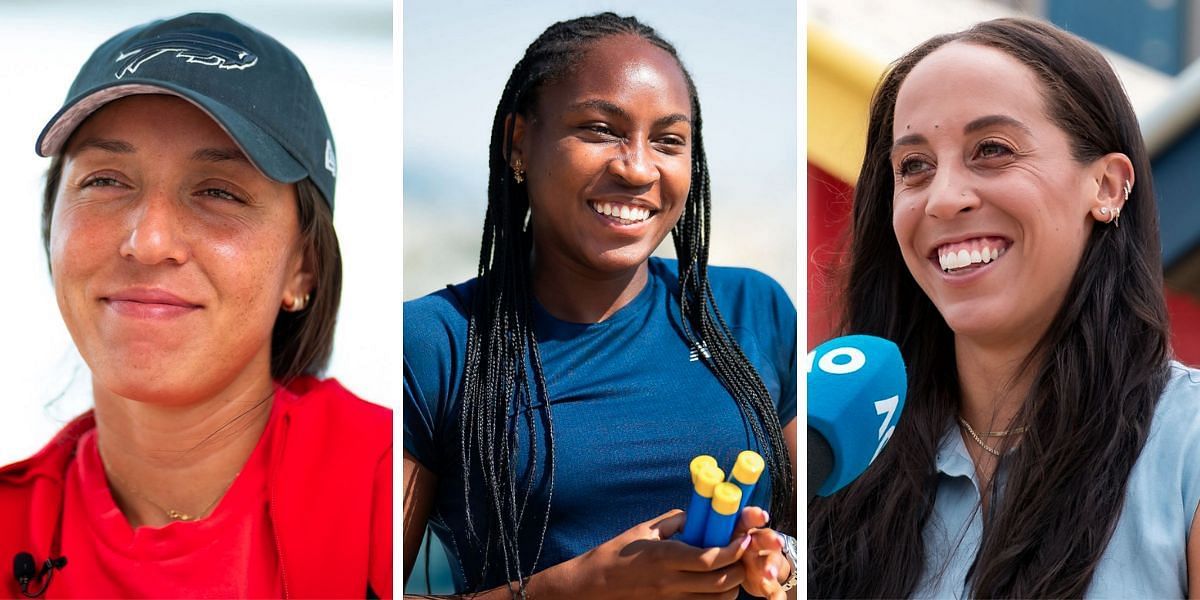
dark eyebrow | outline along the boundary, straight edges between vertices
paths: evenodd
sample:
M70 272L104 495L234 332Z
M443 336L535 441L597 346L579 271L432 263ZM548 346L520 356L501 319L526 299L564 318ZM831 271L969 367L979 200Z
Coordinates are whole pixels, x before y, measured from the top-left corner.
M971 133L994 126L1008 126L1017 128L1032 136L1032 130L1022 122L1012 117L1005 115L989 115L975 119L964 126L964 133ZM920 134L909 134L896 139L892 147L892 153L901 146L920 145L927 143L926 138Z
M1020 121L1012 117L1005 115L988 115L976 119L967 124L964 128L964 133L972 133L985 128L996 126L1008 126L1018 128L1027 134L1032 135L1032 130L1026 125Z
M136 151L134 146L126 142L117 140L109 139L90 138L84 140L77 145L74 150L78 151L89 148L93 148L112 153L123 154L130 154Z
M573 104L569 108L569 110L593 109L623 119L629 119L629 114L624 109L608 101L600 99L590 99ZM679 122L691 123L690 118L686 115L679 113L674 113L655 120L654 125L657 127L664 127Z
M922 134L908 134L895 140L892 147L892 153L894 153L899 147L921 145L928 143L926 139Z
M235 148L203 148L194 152L191 157L192 160L210 162L235 161L244 162L248 164L250 162L243 152Z

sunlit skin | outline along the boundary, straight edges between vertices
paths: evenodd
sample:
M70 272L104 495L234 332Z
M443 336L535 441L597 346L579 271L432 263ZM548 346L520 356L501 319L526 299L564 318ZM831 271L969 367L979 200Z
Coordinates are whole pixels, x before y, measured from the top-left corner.
M525 167L534 234L534 292L551 313L568 320L590 322L602 320L631 300L646 282L646 261L681 216L690 185L691 153L691 107L686 81L676 61L665 51L635 36L612 36L593 43L570 75L543 88L531 119L515 117L513 157ZM621 224L598 214L591 206L604 202L651 210L649 220L634 224Z
M914 278L954 332L965 418L977 425L1000 429L1012 418L1027 382L1013 380L1015 369L1045 332L1064 301L1092 228L1107 220L1098 210L1122 206L1124 181L1135 182L1131 164L1123 154L1109 154L1083 164L1072 157L1070 137L1048 117L1042 84L1032 70L1000 50L955 41L939 49L917 64L900 88L895 107L891 161L896 173L892 221L903 259ZM1004 251L997 260L954 273L943 272L937 250L951 243L982 239ZM996 404L995 390L1010 389L1014 392Z
M162 502L174 498L185 506L204 505L243 463L265 422L265 410L196 449L199 442L272 393L269 365L272 328L280 308L311 290L312 276L305 268L300 241L294 186L269 180L254 167L217 123L191 104L173 96L143 95L119 99L100 109L76 130L64 152L64 166L52 221L50 244L54 288L64 322L91 372L101 453L122 479Z

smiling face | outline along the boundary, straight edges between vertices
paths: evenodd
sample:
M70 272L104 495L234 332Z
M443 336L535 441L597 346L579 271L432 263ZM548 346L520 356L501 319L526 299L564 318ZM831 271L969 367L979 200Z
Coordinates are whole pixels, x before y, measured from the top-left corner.
M536 260L542 267L548 262L589 273L612 273L640 267L678 221L689 191L691 163L691 104L686 80L676 60L668 53L637 36L611 36L591 43L569 74L542 87L531 119L519 116L515 119L513 156L525 169L531 208Z
M954 41L933 52L914 67L899 90L894 112L892 165L896 172L893 205L893 225L906 266L956 335L987 343L1015 343L1028 346L1039 339L1063 302L1093 224L1091 213L1101 186L1095 166L1074 161L1069 136L1049 118L1043 98L1043 86L1033 71L1002 51Z
M169 404L183 404L270 385L269 363L272 328L281 305L296 294L303 296L311 284L300 249L294 186L269 180L254 167L217 123L187 101L167 95L138 95L117 100L100 109L78 128L66 149L50 233L51 266L58 305L71 336L92 371L95 393Z

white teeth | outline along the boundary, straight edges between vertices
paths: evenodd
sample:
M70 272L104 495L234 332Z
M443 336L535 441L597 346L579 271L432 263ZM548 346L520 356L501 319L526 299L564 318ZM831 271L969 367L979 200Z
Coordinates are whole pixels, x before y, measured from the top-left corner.
M973 264L985 264L994 261L1003 253L1003 249L984 246L980 249L970 250L962 249L950 252L940 253L938 257L941 268L945 271L949 271L969 266Z
M651 213L650 209L610 203L596 204L598 203L588 203L596 213L627 221L636 222L644 221L650 217Z

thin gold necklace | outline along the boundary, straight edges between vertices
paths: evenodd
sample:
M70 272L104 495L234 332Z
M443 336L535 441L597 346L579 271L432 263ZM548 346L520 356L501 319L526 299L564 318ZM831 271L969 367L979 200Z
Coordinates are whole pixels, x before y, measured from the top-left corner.
M175 521L194 521L207 515L227 492L240 474L240 470L225 484L220 492L205 508L195 515L181 511L167 508L145 495L118 475L109 465L97 447L97 452L100 456L102 464L107 474L111 476L120 484L136 496L149 503L161 511L169 518ZM222 426L199 443L202 444L223 429L239 419L249 414L270 399L275 396L280 386L273 384L271 392L256 404ZM265 428L270 425L268 421L262 433L265 433Z
M1013 429L995 432L986 432L982 437L1006 437L1012 435L1018 435L1024 433L1028 430L1028 426L1021 426Z
M171 520L188 522L204 517L228 491L240 472L234 475L223 487L216 497L198 513L194 514L167 508L145 495L118 475L101 456L101 461L107 474L112 477L123 487L136 496L149 503L161 511Z
M997 457L1001 456L1000 452L984 443L983 441L966 420L960 415L958 418L959 422L965 427L967 431L977 444L988 452Z

